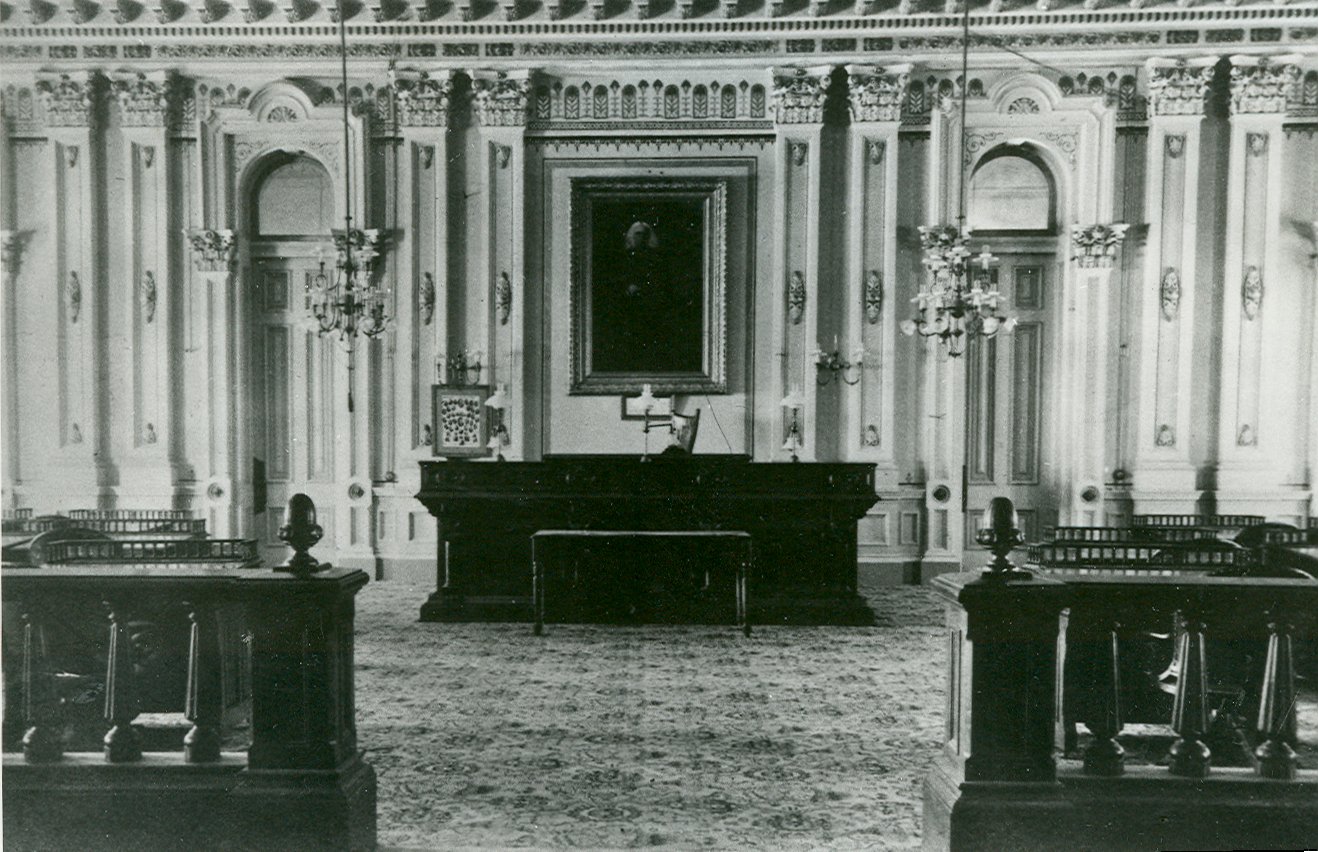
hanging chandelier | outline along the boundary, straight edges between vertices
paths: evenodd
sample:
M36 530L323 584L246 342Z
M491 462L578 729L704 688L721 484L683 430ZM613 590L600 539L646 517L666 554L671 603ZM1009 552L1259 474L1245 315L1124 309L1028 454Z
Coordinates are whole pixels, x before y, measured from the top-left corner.
M333 281L326 272L326 264L322 250L319 271L309 284L310 308L323 334L336 333L347 342L357 335L373 338L386 331L389 320L386 310L387 289L378 286L374 279L374 262L379 255L382 235L375 229L360 230L348 228L332 230L336 256ZM351 214L344 217L350 227Z
M957 223L920 227L923 266L927 273L919 292L911 301L917 305L915 317L901 322L900 329L906 336L936 337L950 357L958 357L964 353L967 343L973 338L990 338L1001 332L1010 333L1017 321L999 313L1000 294L992 285L988 270L997 260L985 245L977 255L970 249L971 231L966 224L966 110L968 81L969 2L963 2L962 56L960 86L960 173Z
M346 18L345 0L338 0L335 12L339 33L343 134L344 228L331 231L336 252L335 267L332 277L326 273L325 253L321 249L318 273L306 282L307 303L322 335L337 334L346 347L348 362L347 409L353 411L354 342L358 335L371 339L385 332L390 319L386 312L387 289L380 287L374 277L374 264L382 248L382 234L376 229L355 229L352 225L350 90L347 69Z
M947 348L948 356L960 357L969 339L976 337L991 337L1000 332L1009 333L1016 324L1016 319L999 314L1000 293L991 285L988 271L997 260L985 245L973 260L970 244L971 231L965 226L963 213L959 225L925 226L919 228L923 253L922 262L928 273L927 282L912 301L917 305L916 317L901 322L901 331L909 336L937 337Z

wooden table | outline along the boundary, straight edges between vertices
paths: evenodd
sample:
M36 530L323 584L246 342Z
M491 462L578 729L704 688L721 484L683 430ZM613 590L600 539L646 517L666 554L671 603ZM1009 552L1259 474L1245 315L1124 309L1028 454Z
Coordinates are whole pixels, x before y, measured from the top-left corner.
M532 570L532 593L534 612L533 631L535 635L543 635L546 587L544 561L540 544L552 540L625 540L654 539L659 541L676 538L730 541L738 545L743 556L734 562L736 598L736 623L747 637L751 635L751 627L748 615L748 597L747 580L753 559L752 539L749 533L741 531L569 530L540 530L531 536Z

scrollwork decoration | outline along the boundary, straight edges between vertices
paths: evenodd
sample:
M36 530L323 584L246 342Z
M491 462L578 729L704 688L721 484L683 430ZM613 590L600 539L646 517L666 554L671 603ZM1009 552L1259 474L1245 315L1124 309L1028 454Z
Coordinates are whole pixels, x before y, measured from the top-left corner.
M144 273L141 288L141 295L143 306L145 322L149 324L153 322L155 315L158 295L155 278L152 272L148 271Z
M1237 445L1244 447L1257 445L1257 436L1252 428L1249 424L1245 424L1240 427L1237 438Z
M1260 314L1263 295L1263 283L1260 271L1257 266L1250 265L1247 269L1242 282L1242 309L1246 320L1253 321Z
M513 298L512 286L510 278L507 272L501 272L497 281L495 297L496 301L496 311L500 325L506 325L510 317Z
M804 275L801 271L797 270L792 272L789 280L787 294L788 318L792 324L798 324L803 320L807 296Z
M864 306L866 321L870 324L875 324L880 317L883 299L882 280L879 270L871 270L866 277L864 285Z
M1163 317L1168 321L1174 320L1178 313L1182 290L1181 282L1178 271L1173 268L1168 268L1162 278L1160 285L1160 298Z
M77 272L71 270L67 286L67 295L70 317L70 321L75 324L77 323L79 318L82 298L82 294L80 280Z
M1166 423L1159 426L1155 436L1155 444L1159 447L1174 447L1176 443L1176 437L1174 428Z
M432 324L436 303L436 290L433 275L428 272L423 273L421 285L419 289L419 306L423 324L428 325Z

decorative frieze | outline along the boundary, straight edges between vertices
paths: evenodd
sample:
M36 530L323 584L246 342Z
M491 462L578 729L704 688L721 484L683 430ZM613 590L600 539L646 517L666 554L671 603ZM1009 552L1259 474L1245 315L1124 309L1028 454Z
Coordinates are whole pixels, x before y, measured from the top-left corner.
M423 324L429 326L433 321L436 304L436 289L433 275L429 272L424 272L418 292L418 306Z
M513 291L510 277L507 272L501 272L496 283L495 292L495 308L499 325L506 325L510 317L513 300Z
M141 283L141 298L145 323L149 324L153 322L155 317L158 298L157 288L154 273L146 270Z
M532 95L531 124L538 127L624 127L630 129L655 129L675 125L697 125L703 129L742 126L753 121L756 127L767 126L766 90L763 84L750 79L734 77L730 78L606 79L597 81L547 77L537 81Z
M815 124L823 122L824 107L831 77L831 69L827 67L810 68L779 68L773 70L773 84L771 100L775 123L780 124Z
M97 100L102 90L102 78L95 71L76 74L37 74L37 89L43 101L45 123L46 127L90 127L96 117Z
M1214 75L1214 60L1209 59L1168 61L1151 59L1148 67L1149 113L1156 116L1194 116L1203 114L1208 90Z
M1301 71L1297 64L1298 57L1264 57L1232 56L1230 77L1231 109L1233 114L1281 113L1286 111L1288 98L1301 77Z
M198 228L185 230L185 234L193 251L194 266L200 271L211 272L226 272L232 268L236 259L237 235L234 231L226 229L210 229Z
M530 86L529 74L524 72L477 72L472 79L475 114L480 125L485 127L508 126L523 126L527 123Z
M434 77L424 71L396 70L391 72L391 83L396 98L398 124L404 127L447 127L450 122L450 101L453 90L453 78L449 72L440 72Z
M845 67L849 77L849 108L852 122L883 122L900 120L910 80L910 67L906 65L883 68L876 66L850 65Z
M1097 224L1088 226L1074 225L1071 232L1072 247L1073 251L1072 258L1080 268L1098 268L1107 269L1113 266L1116 254L1130 225L1123 223L1114 223L1109 225Z
M66 293L70 322L76 324L79 319L82 301L82 290L78 272L70 271L68 281L66 285Z

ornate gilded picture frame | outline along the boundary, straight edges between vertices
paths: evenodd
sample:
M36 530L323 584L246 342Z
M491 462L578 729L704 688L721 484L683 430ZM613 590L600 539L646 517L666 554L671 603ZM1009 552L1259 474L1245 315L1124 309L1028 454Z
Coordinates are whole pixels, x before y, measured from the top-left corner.
M570 393L580 395L636 394L647 383L655 394L726 392L726 324L727 180L715 178L575 178L571 190L571 279L570 298L572 367Z

